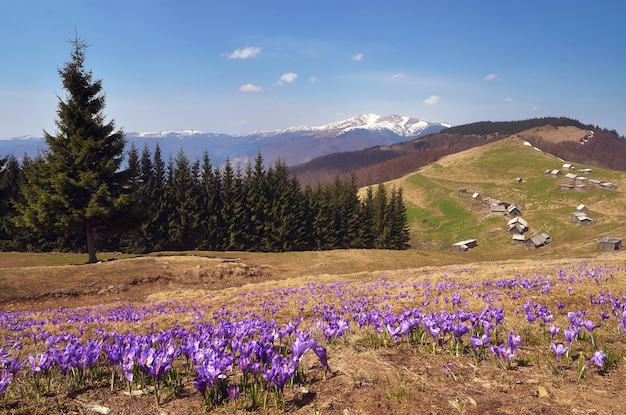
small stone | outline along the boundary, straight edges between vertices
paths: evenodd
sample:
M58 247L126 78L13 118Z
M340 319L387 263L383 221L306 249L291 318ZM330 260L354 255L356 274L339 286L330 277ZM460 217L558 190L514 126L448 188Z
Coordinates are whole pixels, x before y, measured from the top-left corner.
M542 399L545 398L549 398L549 394L545 387L541 386L538 386L536 394L538 398Z

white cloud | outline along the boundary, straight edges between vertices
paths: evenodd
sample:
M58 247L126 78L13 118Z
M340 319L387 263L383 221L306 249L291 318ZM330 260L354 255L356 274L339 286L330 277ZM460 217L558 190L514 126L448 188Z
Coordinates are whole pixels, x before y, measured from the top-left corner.
M363 54L360 53L355 55L351 58L356 61L361 61L363 58Z
M541 107L534 105L536 106L531 107L531 111L533 112L537 112L540 108Z
M286 73L281 76L279 82L276 84L281 85L282 85L286 83L291 83L295 81L295 79L299 76L295 73L291 72L287 73Z
M318 77L312 76L309 78L309 82L312 83L320 82L319 81L320 79Z
M251 84L243 84L239 89L240 92L259 92L263 89L259 86L258 86Z
M431 96L422 102L425 104L430 105L435 105L439 103L440 99L440 97L436 95L433 95Z
M228 57L228 59L245 59L252 58L257 56L261 53L262 49L263 48L253 47L247 47L243 49L238 49L232 52Z
M403 73L396 73L391 76L390 79L395 80L401 79L405 78L406 75Z
M498 79L497 75L495 74L487 74L483 79L483 80L488 81L490 81Z
M507 97L503 100L506 102L512 102L513 100L513 98L509 97Z

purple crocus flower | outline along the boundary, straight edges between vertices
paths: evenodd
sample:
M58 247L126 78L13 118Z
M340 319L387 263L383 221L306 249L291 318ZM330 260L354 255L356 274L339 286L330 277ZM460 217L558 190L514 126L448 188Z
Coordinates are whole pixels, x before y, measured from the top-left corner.
M471 336L470 341L471 346L475 349L477 349L488 344L490 339L489 338L489 334L490 333L486 332L480 338L476 336Z
M586 365L593 363L597 365L598 367L602 368L605 360L606 358L606 354L601 350L596 350L593 355L587 363Z
M310 334L302 332L298 332L294 341L291 346L292 352L293 357L299 361L305 353L309 350L314 346L316 342L314 339L310 338Z
M318 343L316 343L316 345L312 347L315 354L316 354L320 362L326 369L326 371L331 372L330 366L328 365L327 356L327 352L325 347Z
M551 325L551 326L548 327L548 331L550 332L552 338L554 338L556 334L557 334L560 329L560 327Z
M569 347L563 345L562 343L556 344L552 341L551 346L552 349L555 353L555 358L557 362L562 355L568 352L569 348Z
M573 340L580 332L580 328L569 328L564 331L565 336L567 341L571 344Z
M626 333L626 309L622 312L622 316L619 322L621 327L622 327L623 331L625 331Z
M517 335L513 332L511 332L508 337L508 343L509 347L512 351L516 351L518 346L523 342L523 338L520 337L522 336Z
M52 356L47 352L39 353L34 356L29 354L28 360L30 365L32 369L35 373L40 372L47 374L53 361Z
M11 374L9 370L4 369L0 371L0 393L2 393L9 387L11 376Z
M594 323L593 321L589 320L584 320L583 322L583 326L588 330L590 334L593 334L593 330L599 326Z
M124 349L122 358L122 362L121 367L125 377L128 382L132 382L134 377L133 370L135 363L135 351L134 347L128 347Z
M9 368L8 370L12 373L10 374L14 375L23 367L26 362L25 360L21 360L17 357L16 357L9 362Z
M74 359L74 349L70 343L65 348L61 350L57 350L54 355L54 359L56 362L60 370L64 375L68 373L72 367L72 363Z
M239 386L232 384L227 388L227 392L230 398L233 399L237 399L237 398L239 395L240 389L239 391Z

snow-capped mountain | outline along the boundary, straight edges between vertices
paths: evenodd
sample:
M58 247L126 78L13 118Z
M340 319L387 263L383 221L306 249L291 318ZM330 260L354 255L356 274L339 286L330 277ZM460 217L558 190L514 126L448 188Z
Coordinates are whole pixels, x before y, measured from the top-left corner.
M272 131L257 131L239 136L215 133L205 133L193 130L152 132L136 132L126 133L128 144L133 144L141 151L146 145L153 154L158 142L164 159L175 158L181 149L191 161L201 159L205 150L209 155L213 164L223 165L228 158L234 163L244 163L255 158L260 151L266 163L270 164L280 158L290 165L302 163L323 155L339 152L360 150L381 145L389 145L401 142L450 127L448 123L438 122L434 123L414 118L396 115L380 116L373 114L362 114L348 119L320 126L301 126ZM13 154L20 159L25 153L32 157L46 145L43 138L21 138L0 140L0 157L7 154Z
M370 113L366 113L348 119L320 126L301 126L268 132L263 132L257 131L246 134L246 136L260 136L302 132L314 132L318 135L333 136L338 136L356 130L383 131L390 131L401 137L413 138L423 134L423 131L432 127L450 128L450 124L440 122L433 123L418 119L404 116L395 115L381 116Z

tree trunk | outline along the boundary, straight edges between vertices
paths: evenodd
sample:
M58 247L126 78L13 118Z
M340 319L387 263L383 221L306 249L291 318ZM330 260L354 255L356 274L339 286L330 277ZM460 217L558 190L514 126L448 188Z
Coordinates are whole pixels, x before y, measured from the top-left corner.
M94 230L92 224L88 219L85 226L87 242L87 249L89 257L88 263L94 263L98 262L96 255L95 240Z

